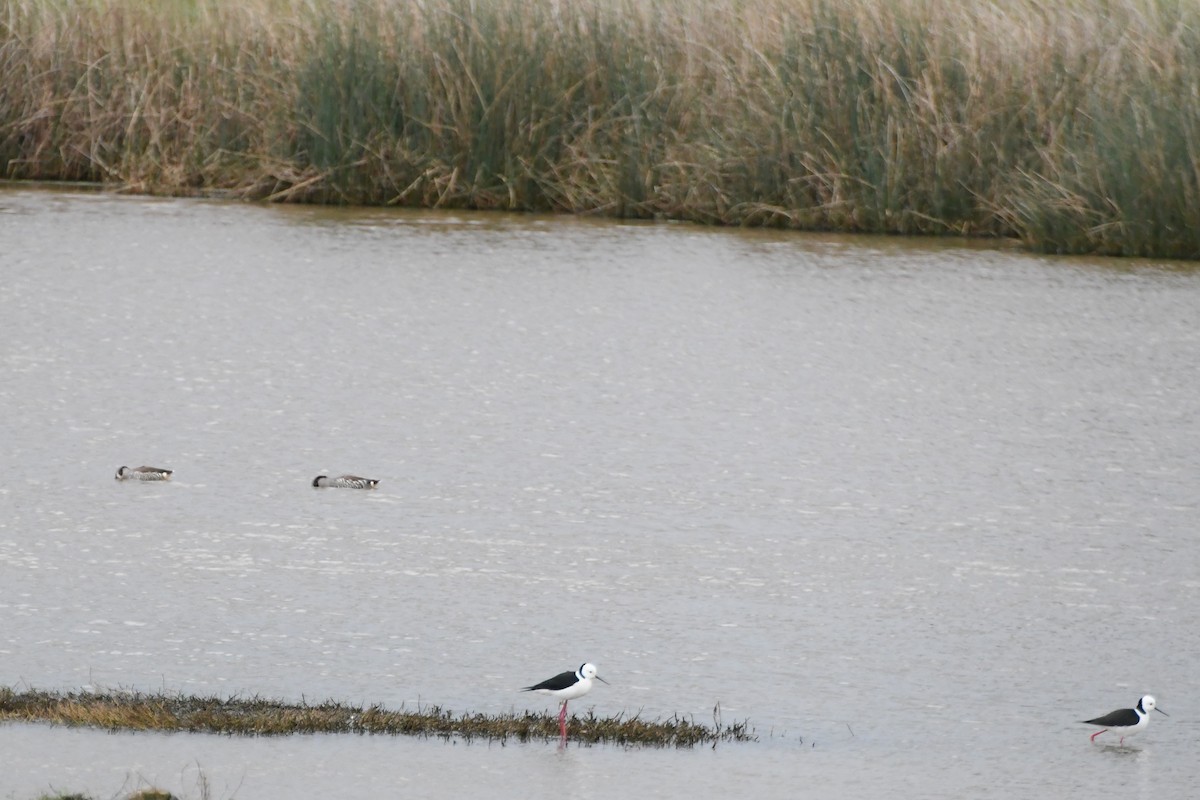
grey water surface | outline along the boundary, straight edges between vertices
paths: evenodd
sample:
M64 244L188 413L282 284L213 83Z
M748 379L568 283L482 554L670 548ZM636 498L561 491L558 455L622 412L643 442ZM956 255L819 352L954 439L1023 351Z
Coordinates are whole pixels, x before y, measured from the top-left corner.
M1187 798L1200 786L1200 536L1200 273L1186 265L1036 256L988 244L713 229L542 216L269 206L7 187L0 191L0 686L59 690L120 689L442 707L455 711L555 710L552 701L516 689L591 659L608 681L570 707L585 712L749 721L760 741L688 751L341 736L240 739L199 735L119 734L36 725L0 724L0 798L31 798L52 789L108 798L151 785L191 798L503 797ZM1123 749L1089 741L1083 720L1135 702L1152 692L1166 712ZM382 481L375 492L311 488L314 476L348 471ZM116 468L146 464L176 470L171 483L115 482Z

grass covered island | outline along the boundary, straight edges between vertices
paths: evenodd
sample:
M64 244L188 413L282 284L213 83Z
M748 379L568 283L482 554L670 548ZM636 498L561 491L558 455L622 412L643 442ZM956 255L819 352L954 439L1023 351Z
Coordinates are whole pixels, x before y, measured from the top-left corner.
M63 693L0 687L0 723L42 723L116 731L198 732L240 736L281 736L303 734L407 735L470 742L549 742L560 740L557 714L518 712L491 715L472 713L455 714L436 706L392 711L377 705L366 707L331 701L314 704L285 702L258 698L217 698L176 694L111 691ZM711 726L678 716L665 720L645 720L635 716L597 717L593 712L568 718L570 744L687 748L759 740L746 721L725 725L715 707ZM150 787L128 795L125 800L178 800L170 793ZM94 800L87 795L66 792L44 795L37 800Z
M435 705L413 710L389 710L377 705L366 707L332 701L299 704L258 698L223 698L134 692L78 692L66 693L0 688L0 722L39 722L120 731L196 732L249 736L274 736L323 733L410 735L467 741L518 742L559 740L558 714L519 712L491 715L471 713L456 715ZM644 720L637 716L596 717L593 712L569 717L569 739L572 743L684 748L728 742L750 742L758 739L746 722L723 725L718 710L714 710L714 724L710 726L677 716L667 720Z
M9 0L0 11L0 178L100 182L130 192L222 195L259 200L544 211L818 230L1015 237L1037 251L1198 259L1200 251L1200 5L1169 0L895 0L713 0L243 0Z

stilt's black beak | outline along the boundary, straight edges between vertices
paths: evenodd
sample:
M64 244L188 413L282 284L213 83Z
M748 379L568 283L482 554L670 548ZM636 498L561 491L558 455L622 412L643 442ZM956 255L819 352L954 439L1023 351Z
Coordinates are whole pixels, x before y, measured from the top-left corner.
M1169 716L1169 714L1168 714L1160 708L1156 707L1155 710L1167 716Z
M595 678L600 681L605 683L607 685L612 685L610 683L598 675L596 675Z

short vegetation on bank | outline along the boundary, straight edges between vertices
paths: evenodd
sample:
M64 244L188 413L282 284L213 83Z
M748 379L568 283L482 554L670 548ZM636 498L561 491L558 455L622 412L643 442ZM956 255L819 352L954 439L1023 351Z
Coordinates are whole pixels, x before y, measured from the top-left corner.
M423 0L244 0L10 0L0 12L0 176L15 179L101 181L133 192L218 193L252 199L566 212L801 229L1016 237L1039 250L1200 259L1200 5L1152 0L875 1L859 0Z
M455 714L434 705L414 710L389 710L377 705L366 707L336 702L294 704L259 698L221 698L130 692L62 693L31 690L19 692L0 687L0 721L38 722L128 731L196 732L251 736L275 736L322 733L408 735L466 741L519 742L559 740L560 733L557 714L518 712L491 715L476 713ZM677 716L664 720L644 720L637 716L598 717L590 711L585 715L572 715L568 722L571 743L683 748L758 740L746 722L723 725L717 713L711 726Z

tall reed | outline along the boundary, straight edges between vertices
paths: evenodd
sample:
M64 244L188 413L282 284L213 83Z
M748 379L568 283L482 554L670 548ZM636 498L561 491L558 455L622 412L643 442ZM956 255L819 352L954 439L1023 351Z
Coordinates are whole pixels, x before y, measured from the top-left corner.
M1040 250L1200 258L1200 7L1166 0L1014 0L1005 4L981 0L713 0L263 0L6 0L0 7L0 162L7 178L101 180L136 192L218 192L277 200L565 211L733 224L914 234L947 233L1018 237Z

